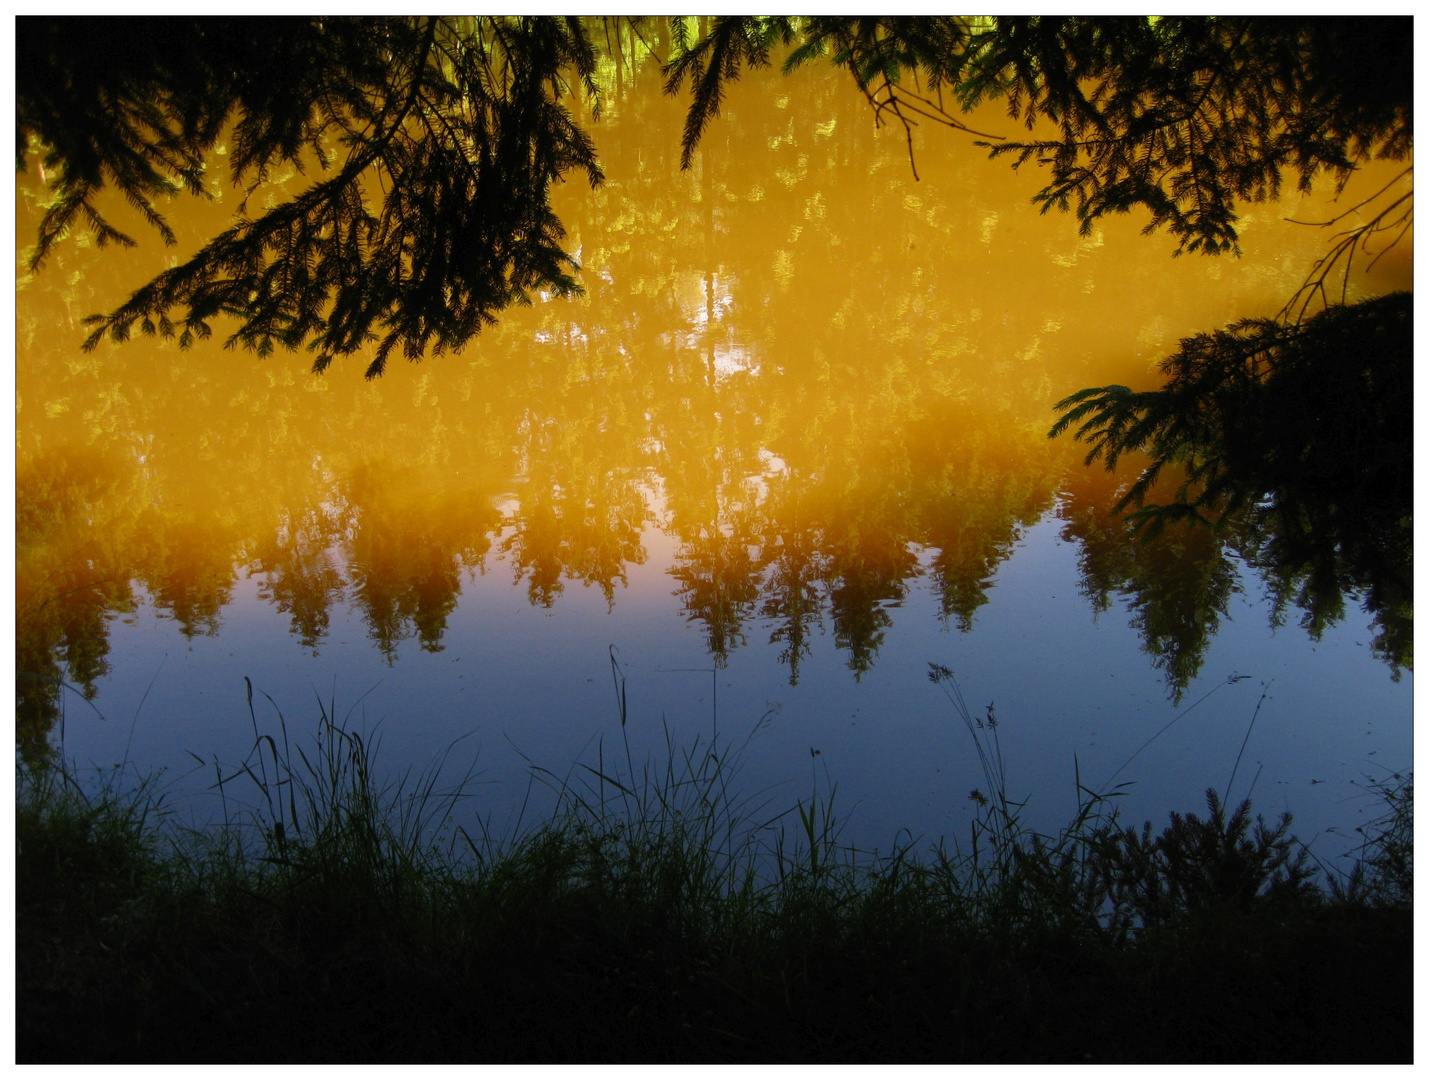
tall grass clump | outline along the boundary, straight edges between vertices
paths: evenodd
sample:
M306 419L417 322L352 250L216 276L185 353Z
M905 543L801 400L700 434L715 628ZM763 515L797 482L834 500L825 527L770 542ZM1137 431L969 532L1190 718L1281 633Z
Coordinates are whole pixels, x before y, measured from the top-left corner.
M58 758L33 755L17 764L16 861L17 936L44 942L43 956L20 954L21 968L28 960L44 963L60 982L80 976L63 962L74 958L82 968L96 951L107 952L103 937L134 909L167 883L171 868L155 855L156 840L164 818L162 799L153 782L126 789L121 771L105 772L87 791ZM63 941L63 931L73 927L82 928L80 941Z
M189 835L189 846L202 849L204 860L229 879L284 896L317 912L342 912L341 922L350 926L359 917L380 926L391 922L451 875L452 866L438 838L457 805L469 795L470 769L453 785L441 786L450 748L419 773L406 772L394 779L379 778L374 759L380 748L380 737L364 734L336 719L335 703L318 701L317 731L308 743L290 741L286 718L270 697L278 734L259 731L251 682L245 680L254 742L248 758L232 767L210 762L224 815L219 826Z
M1368 823L1356 829L1362 839L1358 850L1351 853L1356 859L1349 872L1341 878L1330 880L1336 899L1349 903L1359 902L1382 907L1411 908L1413 901L1413 775L1393 773L1387 779L1373 780L1366 785L1367 794L1383 805L1383 811Z
M1007 927L1024 937L1035 928L1093 932L1119 941L1148 930L1181 925L1208 914L1245 914L1314 904L1323 897L1310 851L1291 834L1292 817L1287 811L1273 825L1252 814L1249 798L1229 809L1213 787L1205 791L1207 814L1171 812L1169 825L1157 833L1149 821L1138 829L1122 823L1116 801L1128 787L1125 782L1100 792L1084 785L1074 757L1078 809L1069 823L1053 834L1037 833L1022 822L1023 803L1009 798L996 714L990 705L982 716L972 714L950 669L934 663L929 676L943 690L973 740L989 794L975 788L970 797L980 807L972 824L970 848L956 851L954 876L968 888L984 925ZM1333 873L1326 873L1331 894L1345 900L1351 887L1381 903L1402 883L1408 897L1413 887L1404 869L1412 847L1412 792L1406 780L1397 787L1375 787L1390 811L1371 825L1350 886L1341 885Z
M1071 820L1054 834L1039 833L1023 822L1025 803L1009 796L1006 769L999 733L1000 722L991 704L980 717L971 711L951 670L940 664L930 664L930 680L942 690L974 744L986 789L975 788L968 796L977 808L971 824L969 846L939 844L935 865L974 926L1012 939L1036 940L1047 934L1073 934L1097 930L1103 906L1103 886L1096 859L1105 848L1116 816L1114 802L1125 784L1103 794L1083 785L1079 768L1074 760L1077 809Z

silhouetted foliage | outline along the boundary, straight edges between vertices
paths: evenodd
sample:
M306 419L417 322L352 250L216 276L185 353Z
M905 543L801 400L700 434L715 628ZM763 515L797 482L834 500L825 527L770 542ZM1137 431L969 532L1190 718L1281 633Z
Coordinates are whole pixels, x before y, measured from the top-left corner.
M600 182L594 146L562 102L578 81L594 99L595 46L579 18L407 18L341 19L20 19L17 24L17 164L38 150L56 178L31 264L38 267L59 237L82 222L104 243L134 243L100 211L96 197L110 183L171 243L174 235L153 200L181 189L206 196L206 159L231 120L231 177L251 192L281 163L322 166L324 179L255 219L240 211L233 227L95 322L87 347L140 330L189 341L210 335L217 314L240 319L230 342L264 354L277 345L314 350L316 369L376 341L373 377L398 345L409 358L463 346L503 309L536 291L573 292L575 263L560 245L565 231L547 202L550 185L575 169ZM685 166L741 67L767 65L776 46L787 47L786 72L821 56L848 70L876 113L911 132L923 120L965 129L957 114L991 95L1005 97L1012 119L1059 124L1058 139L984 142L992 153L1049 166L1052 180L1036 197L1045 208L1075 209L1085 232L1099 216L1143 207L1189 251L1235 250L1237 202L1278 196L1283 170L1295 170L1302 190L1326 170L1341 181L1369 157L1407 158L1412 147L1412 36L1408 19L816 17L715 17L697 42L683 18L672 22L666 92L692 89L682 147Z
M1060 125L1060 139L990 143L992 155L1014 154L1017 166L1031 160L1051 167L1052 181L1035 197L1044 208L1075 209L1085 234L1098 216L1143 207L1151 212L1147 233L1164 226L1179 240L1179 251L1238 251L1235 204L1279 197L1282 170L1293 170L1303 191L1326 170L1343 183L1357 165L1373 157L1406 158L1412 147L1412 41L1409 24L1359 18L1196 17L1157 18L998 17L995 30L976 36L969 46L969 69L961 94L969 104L988 94L1006 95L1010 117L1024 119L1030 130L1040 116Z
M1153 462L1120 500L1119 509L1136 502L1139 519L1157 524L1175 516L1206 520L1201 511L1218 507L1220 521L1246 504L1252 492L1276 492L1282 502L1299 504L1333 490L1336 502L1368 503L1356 511L1396 523L1409 509L1411 486L1412 417L1400 406L1412 391L1412 295L1400 293L1330 309L1301 324L1289 326L1269 320L1243 320L1226 329L1189 338L1161 365L1168 382L1158 391L1134 392L1120 385L1082 390L1056 404L1063 414L1051 431L1054 436L1079 423L1076 436L1091 444L1087 464L1102 458L1111 469L1125 452L1146 449ZM1170 461L1184 466L1185 477L1172 504L1143 506L1146 494ZM1282 506L1282 517L1295 517Z
M1010 118L1032 128L1043 118L1060 127L1059 139L985 141L993 157L1013 154L1016 167L1031 161L1050 168L1052 180L1035 198L1044 208L1075 209L1085 234L1101 216L1142 207L1151 212L1147 233L1166 226L1184 251L1237 251L1236 203L1278 198L1283 170L1295 170L1302 191L1327 170L1342 183L1358 165L1375 156L1403 160L1412 151L1412 37L1408 20L1238 17L1113 18L1000 16L993 18L826 17L806 19L748 16L714 19L708 37L693 47L677 37L666 90L676 93L688 75L694 89L683 141L685 164L722 99L722 83L738 78L740 62L763 66L774 43L795 43L784 70L821 55L849 70L881 119L891 115L910 133L921 118L963 129L954 109L969 110L988 96L1005 98Z
M688 77L692 97L682 142L682 166L687 168L708 122L719 114L725 83L739 78L741 63L752 67L768 66L775 45L793 46L782 67L786 73L823 55L848 70L874 110L879 123L887 111L910 133L919 116L967 131L964 125L942 107L941 90L945 82L955 83L970 36L968 20L954 16L924 17L851 17L723 16L712 19L707 36L691 44L684 22L677 24L672 58L666 69L666 93L678 94ZM919 90L910 90L904 82L905 72L920 81ZM922 83L937 100L924 95Z
M1347 306L1335 306L1300 324L1245 319L1222 331L1190 337L1161 366L1168 380L1161 390L1136 392L1122 385L1085 389L1057 403L1063 414L1051 431L1053 436L1075 426L1076 437L1092 444L1085 461L1103 460L1111 470L1125 453L1144 452L1152 459L1117 502L1117 511L1136 505L1129 522L1153 535L1174 520L1224 527L1235 518L1246 556L1270 571L1280 607L1291 597L1308 612L1311 631L1343 615L1342 594L1361 591L1384 630L1377 644L1395 666L1409 663L1412 580L1413 343L1411 294L1397 293ZM1182 477L1170 500L1158 503L1146 501L1168 465Z
M55 192L32 262L37 266L58 236L82 219L102 242L133 243L96 209L96 193L110 182L171 242L174 237L151 200L180 186L204 195L204 158L233 117L232 180L255 188L278 162L316 161L330 175L255 219L241 210L234 224L187 261L163 273L109 315L95 317L87 349L104 337L123 342L134 327L188 344L212 334L211 319L223 313L241 321L228 341L267 354L275 344L317 352L316 370L375 341L368 377L380 374L394 347L411 359L464 345L506 307L538 289L572 293L574 263L560 245L565 231L548 203L550 185L571 170L584 170L592 184L602 179L592 144L561 102L571 70L593 90L594 51L579 20L546 18L457 20L396 18L283 20L20 20L17 37L19 164L23 167L32 135L43 145Z
M1128 926L1163 927L1215 909L1248 911L1260 908L1290 908L1313 891L1314 870L1307 866L1309 852L1288 834L1292 816L1286 812L1272 829L1258 816L1252 828L1249 799L1242 802L1227 819L1226 808L1213 788L1206 791L1208 817L1203 821L1194 814L1171 813L1171 825L1154 838L1148 821L1140 832L1127 826L1111 832L1102 846L1097 864L1112 912L1108 921L1123 932Z

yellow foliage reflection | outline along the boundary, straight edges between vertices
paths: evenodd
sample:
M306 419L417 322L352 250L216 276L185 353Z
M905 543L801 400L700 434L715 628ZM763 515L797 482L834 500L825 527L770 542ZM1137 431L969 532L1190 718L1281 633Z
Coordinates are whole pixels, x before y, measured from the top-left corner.
M668 583L718 664L756 634L778 647L792 682L824 627L855 676L869 669L912 579L925 574L950 625L970 630L997 570L1024 531L1065 497L1066 535L1082 547L1087 597L1097 611L1127 587L1148 650L1175 690L1192 677L1235 582L1220 545L1202 535L1131 553L1107 511L1117 492L1076 464L1082 448L1046 438L1052 402L1079 387L1116 381L1145 387L1180 336L1278 310L1320 253L1324 237L1283 217L1317 217L1297 200L1251 208L1240 259L1168 258L1166 242L1139 236L1139 221L1110 221L1081 238L1072 220L1040 216L1029 200L1037 185L947 131L920 140L916 183L900 136L876 132L862 96L838 71L808 68L795 81L751 71L736 86L689 172L678 170L682 104L663 97L647 57L635 50L610 71L619 93L595 132L608 180L599 191L566 190L560 205L587 295L514 310L465 350L364 383L357 364L312 376L303 357L226 352L217 340L184 351L152 339L80 353L83 315L111 307L168 257L151 245L132 255L62 245L40 276L22 278L17 308L19 665L22 740L39 740L56 716L59 679L90 689L105 667L108 618L135 605L135 583L189 634L218 633L236 582L250 575L306 648L321 650L334 606L354 607L389 662L403 638L437 651L466 575L504 559L534 605L555 606L569 583L596 588L615 605L654 528L676 542ZM233 200L174 208L189 247L222 226ZM1408 275L1407 255L1386 257L1356 288L1379 293ZM32 237L38 207L21 177L19 241ZM973 126L1005 127L996 107Z

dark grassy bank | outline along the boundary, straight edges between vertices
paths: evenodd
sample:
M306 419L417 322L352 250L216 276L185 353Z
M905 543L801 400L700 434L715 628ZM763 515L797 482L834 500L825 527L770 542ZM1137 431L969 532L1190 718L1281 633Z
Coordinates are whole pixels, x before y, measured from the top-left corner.
M964 713L988 769L990 792L965 847L872 856L840 847L826 797L810 799L781 816L733 794L738 752L700 744L654 768L579 767L561 782L562 810L526 836L502 843L451 825L460 790L442 790L434 773L385 789L374 779L368 745L324 715L317 741L262 737L248 763L218 774L230 813L227 826L195 833L164 817L151 790L82 792L62 767L21 769L17 829L17 1046L21 1062L156 1061L1365 1061L1412 1060L1412 780L1381 787L1387 809L1348 877L1316 869L1287 831L1209 797L1206 814L1174 815L1165 831L1124 829L1090 792L1076 821L1052 837L1026 830L1000 787L995 728Z

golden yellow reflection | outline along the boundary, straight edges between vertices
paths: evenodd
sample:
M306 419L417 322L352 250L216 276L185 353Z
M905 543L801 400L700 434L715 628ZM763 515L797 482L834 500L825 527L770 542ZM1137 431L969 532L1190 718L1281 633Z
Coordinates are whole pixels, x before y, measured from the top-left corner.
M18 299L18 567L22 732L39 739L54 717L52 688L61 677L88 686L105 668L108 618L132 608L139 586L189 634L218 633L236 581L251 575L303 645L320 651L334 605L356 607L386 658L405 637L436 651L466 575L504 559L535 605L554 606L569 585L596 587L615 605L654 528L676 544L668 584L718 663L756 632L770 636L795 682L815 629L827 628L855 674L868 669L911 579L927 577L951 626L970 629L996 570L1023 531L1065 496L1068 534L1082 545L1086 594L1097 609L1137 571L1148 582L1136 612L1150 652L1182 685L1223 610L1230 581L1208 538L1181 539L1158 555L1130 553L1106 512L1110 481L1081 471L1077 444L1046 438L1054 401L1081 387L1116 382L1145 387L1180 337L1279 310L1325 247L1324 232L1284 220L1329 218L1324 197L1248 207L1241 258L1170 257L1170 238L1142 236L1136 218L1104 222L1083 238L1071 216L1041 216L1029 199L1042 180L992 161L956 132L920 134L915 181L901 133L876 132L865 100L839 71L749 72L736 85L689 172L678 170L683 103L664 97L653 71L621 62L603 120L592 127L609 181L594 193L572 183L558 202L587 294L514 310L464 350L362 381L362 357L315 377L302 354L257 358L205 341L187 351L147 337L82 354L83 316L112 307L173 257L149 236L138 252L96 251L76 236L37 275L21 275ZM190 248L223 225L236 199L216 188L217 202L177 204L172 214ZM1351 298L1404 285L1410 272L1408 240L1352 285ZM34 237L38 197L20 178L19 243ZM998 132L1008 125L995 107L972 125Z

